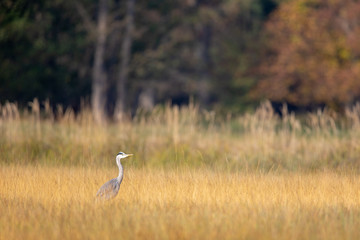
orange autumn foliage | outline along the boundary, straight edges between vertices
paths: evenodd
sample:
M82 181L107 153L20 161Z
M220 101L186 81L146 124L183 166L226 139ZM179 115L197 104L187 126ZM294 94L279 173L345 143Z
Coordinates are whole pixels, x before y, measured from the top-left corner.
M266 97L273 101L284 101L299 106L314 106L324 104L333 108L341 108L345 105L353 103L360 99L360 2L356 0L295 0L283 4L273 14L266 26L269 37L270 54L261 69L263 76L256 89L256 93Z

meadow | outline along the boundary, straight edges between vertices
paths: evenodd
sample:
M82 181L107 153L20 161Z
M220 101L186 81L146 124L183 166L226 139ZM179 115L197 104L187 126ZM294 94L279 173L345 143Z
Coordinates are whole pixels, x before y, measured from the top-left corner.
M0 239L214 239L360 239L360 213L360 104L348 109L341 115L327 110L310 113L297 117L283 109L281 119L267 102L251 113L235 116L229 114L219 116L212 112L202 111L193 103L185 107L159 106L150 113L140 111L120 122L110 122L104 125L95 124L88 109L84 107L77 115L70 109L64 109L60 106L53 112L48 102L40 104L34 99L29 109L19 110L16 104L8 103L0 107ZM93 200L97 190L104 182L118 175L114 157L118 151L133 153L135 157L123 161L125 175L118 197L106 203L98 203Z

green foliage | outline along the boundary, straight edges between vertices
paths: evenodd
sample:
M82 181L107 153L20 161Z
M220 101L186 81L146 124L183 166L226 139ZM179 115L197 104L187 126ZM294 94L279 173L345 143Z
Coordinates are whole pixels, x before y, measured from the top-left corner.
M10 0L1 3L0 12L0 46L2 50L0 53L0 91L1 101L10 100L25 103L35 96L41 99L51 98L52 101L74 106L79 105L79 96L85 96L89 94L89 89L90 83L79 73L83 58L83 53L87 46L84 33L78 30L78 26L72 23L79 22L79 17L67 5L67 1L15 1Z
M155 102L163 102L169 99L182 104L191 96L197 99L201 97L199 91L204 88L198 83L204 79L207 83L206 89L209 106L221 105L233 110L243 109L243 105L253 102L247 95L256 80L249 72L259 61L262 43L261 28L263 22L276 5L272 0L258 0L254 1L244 0L218 1L161 1L137 1L135 13L135 32L133 39L130 67L130 80L128 86L128 105L136 105L139 95L144 89L151 88L154 93ZM81 98L88 98L91 93L90 85L96 28L98 1L92 0L82 0L75 3L69 0L41 1L6 0L0 3L0 90L0 100L3 104L7 100L16 101L23 105L35 97L41 100L49 99L54 103L59 103L78 108ZM113 85L116 78L123 32L125 1L109 1L108 32L104 66L109 78L109 91L110 107L114 98Z

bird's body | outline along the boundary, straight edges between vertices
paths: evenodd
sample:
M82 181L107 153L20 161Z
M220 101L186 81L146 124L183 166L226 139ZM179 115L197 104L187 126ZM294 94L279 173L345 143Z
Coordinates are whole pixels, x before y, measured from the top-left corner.
M103 200L108 200L115 197L117 195L120 188L120 183L122 182L117 181L117 178L115 178L105 183L98 191L96 195L97 198Z
M117 178L112 179L104 184L98 191L96 195L96 198L100 200L108 200L113 198L118 194L123 177L123 168L121 164L121 159L124 158L131 156L133 154L126 154L122 152L119 152L116 157L116 162L119 168L119 174Z

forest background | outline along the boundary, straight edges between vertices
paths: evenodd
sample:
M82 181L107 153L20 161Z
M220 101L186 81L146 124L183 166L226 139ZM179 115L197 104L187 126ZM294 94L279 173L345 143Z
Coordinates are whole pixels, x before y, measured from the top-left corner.
M171 0L158 1L128 0L124 1L112 0L86 0L70 1L66 0L46 1L5 0L0 2L0 103L15 102L24 107L36 97L42 102L48 99L54 108L58 104L78 110L82 103L91 104L93 113L98 122L108 118L120 118L124 113L133 114L139 108L150 110L156 105L168 101L177 105L187 105L192 98L203 108L224 112L242 112L253 108L263 99L269 99L275 107L286 103L294 111L312 110L325 106L339 112L358 101L360 96L360 44L360 3L355 0L190 0L183 1Z

